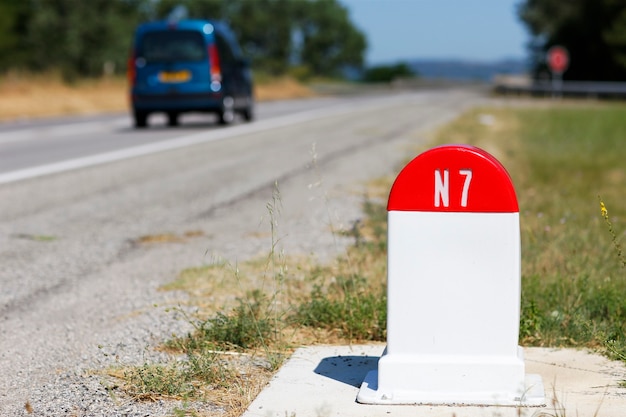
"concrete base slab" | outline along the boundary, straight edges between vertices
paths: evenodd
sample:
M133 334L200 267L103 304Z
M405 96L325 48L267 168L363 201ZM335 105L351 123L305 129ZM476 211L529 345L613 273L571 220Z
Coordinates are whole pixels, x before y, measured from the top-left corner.
M541 375L545 386L547 407L454 406L438 405L373 405L356 403L356 399L360 386L369 372L377 369L377 362L385 347L378 345L341 346L319 346L299 348L250 406L242 417L384 417L389 416L404 417L497 417L584 416L613 417L624 416L626 412L626 389L621 385L626 378L626 368L623 363L609 360L599 355L572 349L524 348L526 369L528 373Z
M357 396L357 402L364 404L405 405L422 405L426 404L435 405L477 405L484 406L488 405L509 406L545 406L545 392L542 380L540 375L534 374L525 376L525 382L524 386L523 397L507 399L497 398L488 393L475 395L465 398L454 397L456 399L451 399L455 394L443 393L437 401L432 398L436 398L438 393L433 393L407 392L404 397L400 396L396 398L387 398L385 395L378 392L378 370L368 372L362 384Z

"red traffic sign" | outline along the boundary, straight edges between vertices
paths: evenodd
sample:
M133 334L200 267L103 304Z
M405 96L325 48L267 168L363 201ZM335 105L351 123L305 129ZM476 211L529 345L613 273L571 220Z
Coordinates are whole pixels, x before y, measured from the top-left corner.
M569 63L569 54L567 50L563 47L557 45L550 48L547 53L547 62L549 67L552 72L560 74L567 70Z
M387 207L388 211L468 212L497 213L506 213L519 212L518 204L514 188L508 172L497 159L482 149L466 145L446 145L433 148L417 156L400 172L391 189Z

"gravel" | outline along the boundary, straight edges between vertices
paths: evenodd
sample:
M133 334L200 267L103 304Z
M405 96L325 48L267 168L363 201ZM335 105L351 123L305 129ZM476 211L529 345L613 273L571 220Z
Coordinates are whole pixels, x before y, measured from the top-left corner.
M272 245L267 204L272 201L273 183L278 179L281 209L277 219L279 243L287 255L308 254L323 262L341 253L350 240L332 234L330 230L348 229L363 215L360 210L368 179L395 174L399 165L415 145L426 142L428 131L479 100L475 94L460 91L400 95L388 108L354 117L342 116L221 142L13 184L0 186L0 285L0 416L167 416L182 407L217 416L222 411L208 403L184 404L178 401L135 402L118 388L119 382L105 373L106 369L166 360L166 355L155 348L172 333L181 334L189 330L189 324L169 308L185 301L184 293L158 291L159 286L172 281L182 269L212 263L217 257L234 263L268 252ZM190 231L203 233L177 241L149 244L138 244L139 237L171 232L179 237ZM201 160L209 155L216 158L212 168Z

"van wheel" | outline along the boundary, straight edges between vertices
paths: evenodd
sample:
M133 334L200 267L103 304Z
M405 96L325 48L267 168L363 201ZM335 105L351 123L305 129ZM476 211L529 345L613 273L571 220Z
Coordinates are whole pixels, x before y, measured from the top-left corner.
M146 112L135 110L133 113L134 122L134 126L137 128L144 128L148 125L147 124L148 113Z
M234 99L230 96L224 96L222 103L222 108L219 113L219 123L223 125L227 125L233 122L235 117L234 103Z
M254 120L254 104L252 98L249 98L248 101L247 105L244 109L242 113L244 120L248 122Z
M171 112L167 114L168 118L168 126L173 127L178 126L179 124L179 114L174 112Z

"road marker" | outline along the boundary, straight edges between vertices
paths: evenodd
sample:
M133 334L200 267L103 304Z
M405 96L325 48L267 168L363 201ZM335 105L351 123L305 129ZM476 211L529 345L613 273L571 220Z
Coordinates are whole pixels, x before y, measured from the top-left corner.
M555 45L548 50L546 54L546 60L549 68L553 74L558 74L559 76L568 69L570 60L569 57L569 53L567 49L559 45Z
M563 85L563 73L568 69L570 61L568 50L562 46L558 45L554 45L548 50L546 56L546 62L552 74L552 84L553 94L560 95Z
M511 180L505 169L493 156L478 148L462 145L447 145L434 148L419 155L402 170L391 189L388 204L388 289L387 346L375 371L368 372L357 397L357 402L369 404L444 404L535 406L546 404L543 384L540 375L526 375L522 349L518 345L521 288L519 208Z

